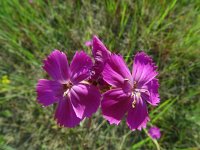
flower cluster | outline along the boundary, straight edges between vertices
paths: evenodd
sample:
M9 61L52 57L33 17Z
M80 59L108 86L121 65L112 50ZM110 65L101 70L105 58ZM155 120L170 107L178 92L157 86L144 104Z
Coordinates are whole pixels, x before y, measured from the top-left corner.
M47 58L44 62L43 68L51 78L51 80L44 79L40 79L37 84L37 95L38 102L44 106L48 106L54 103L57 103L57 107L55 113L55 119L60 126L69 127L73 127L77 125L86 117L90 117L101 107L103 117L108 120L110 124L114 124L118 125L125 115L127 124L131 130L139 129L146 127L147 122L150 121L147 108L147 103L155 106L160 102L158 91L159 86L158 81L155 77L157 76L156 66L148 55L143 52L139 52L135 55L134 59L132 72L131 73L121 55L118 55L110 52L98 38L97 36L94 36L92 40L85 43L88 46L92 48L92 58L83 51L77 51L74 56L70 64L68 62L67 56L62 52L58 50L54 50Z

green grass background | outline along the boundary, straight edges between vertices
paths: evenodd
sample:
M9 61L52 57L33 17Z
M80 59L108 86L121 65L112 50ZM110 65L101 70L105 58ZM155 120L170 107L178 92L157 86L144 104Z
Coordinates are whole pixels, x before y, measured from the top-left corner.
M174 149L195 150L200 149L200 0L194 0L104 0L100 1L66 0L32 0L32 2L27 0L0 0L0 149L10 150L17 149L21 150L36 149L46 150L63 149L92 149L96 150L117 149ZM76 50L84 49L91 55L91 50L84 45L84 42L91 39L94 34L98 35L112 52L121 53L128 64L131 67L133 57L137 51L143 50L153 57L158 66L160 85L159 94L160 92L161 103L157 108L149 107L151 121L146 128L155 125L161 129L162 135L161 139L156 141L149 138L146 130L130 132L124 120L117 126L111 126L102 118L100 110L92 117L90 126L90 120L86 119L78 126L72 129L58 127L53 119L53 115L55 106L43 108L37 103L35 88L38 79L47 77L46 73L41 68L43 59L54 49L58 49L64 51L68 56L71 59Z

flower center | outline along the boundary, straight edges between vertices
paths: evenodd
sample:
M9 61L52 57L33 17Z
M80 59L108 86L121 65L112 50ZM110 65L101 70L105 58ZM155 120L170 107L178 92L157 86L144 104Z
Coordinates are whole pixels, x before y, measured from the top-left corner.
M136 106L137 100L139 100L141 98L142 94L146 94L143 96L149 96L150 94L148 90L147 91L146 87L139 88L141 87L139 86L138 88L138 83L135 81L133 81L133 85L129 79L125 78L124 81L124 89L123 89L124 91L129 93L131 97L132 100L133 98L132 104L132 108L135 108Z
M137 100L141 97L141 93L137 91L132 91L131 96L133 99L132 104L132 108L136 108L135 107Z
M145 89L141 89L143 88L139 89L137 87L137 82L134 81L134 83L131 94L132 99L133 97L132 108L135 108L137 100L140 98L141 98L141 94L144 93L149 96L149 91Z
M63 97L67 96L70 90L73 85L70 81L68 83L64 84L63 85L63 91L64 89Z

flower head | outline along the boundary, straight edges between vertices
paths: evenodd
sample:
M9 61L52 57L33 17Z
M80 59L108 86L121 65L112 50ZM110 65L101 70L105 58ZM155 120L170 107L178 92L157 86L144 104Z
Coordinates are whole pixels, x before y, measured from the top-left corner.
M114 54L108 59L103 71L103 78L108 84L112 86L112 89L104 93L103 98L101 105L102 111L104 118L108 120L112 124L116 124L118 125L123 117L127 112L127 124L131 130L137 129L141 130L141 128L145 127L147 122L149 119L147 107L146 102L150 104L155 106L159 103L158 84L158 80L155 78L158 73L156 71L156 67L152 60L148 55L143 52L138 52L135 57L132 72L131 74L129 70L122 57L119 55Z
M150 136L154 139L159 139L161 136L160 129L157 127L151 127L148 132Z
M54 103L58 103L55 114L55 118L58 124L62 126L69 127L73 127L80 123L80 121L86 117L90 117L93 113L97 111L100 103L100 94L97 88L87 82L87 80L90 76L90 71L93 64L91 58L86 54L82 51L76 52L70 65L70 67L68 63L67 56L62 52L58 50L54 50L47 58L44 62L43 68L49 75L52 79L51 80L43 79L39 79L37 86L37 94L38 102L44 106L48 106Z
M89 47L92 46L92 41L86 41L85 44L85 46Z
M93 73L94 71L92 78L94 79L98 79L100 77L101 79L101 74L103 70L105 65L108 58L111 54L111 53L106 47L100 40L97 36L93 36L92 43L93 43L92 52L95 62L93 68Z

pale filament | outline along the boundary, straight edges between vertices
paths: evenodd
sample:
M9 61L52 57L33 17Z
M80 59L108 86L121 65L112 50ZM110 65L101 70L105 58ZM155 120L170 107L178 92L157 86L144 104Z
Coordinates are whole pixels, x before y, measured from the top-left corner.
M70 81L68 83L63 85L64 90L63 97L68 96L70 90L73 85Z
M148 95L149 97L150 94L148 90L144 89L136 89L136 87L137 83L135 82L134 81L134 85L135 89L134 87L131 94L132 99L133 97L132 108L135 108L137 100L140 98L141 98L141 94L144 93Z
M68 89L63 93L63 97L67 96L69 92L69 89Z

